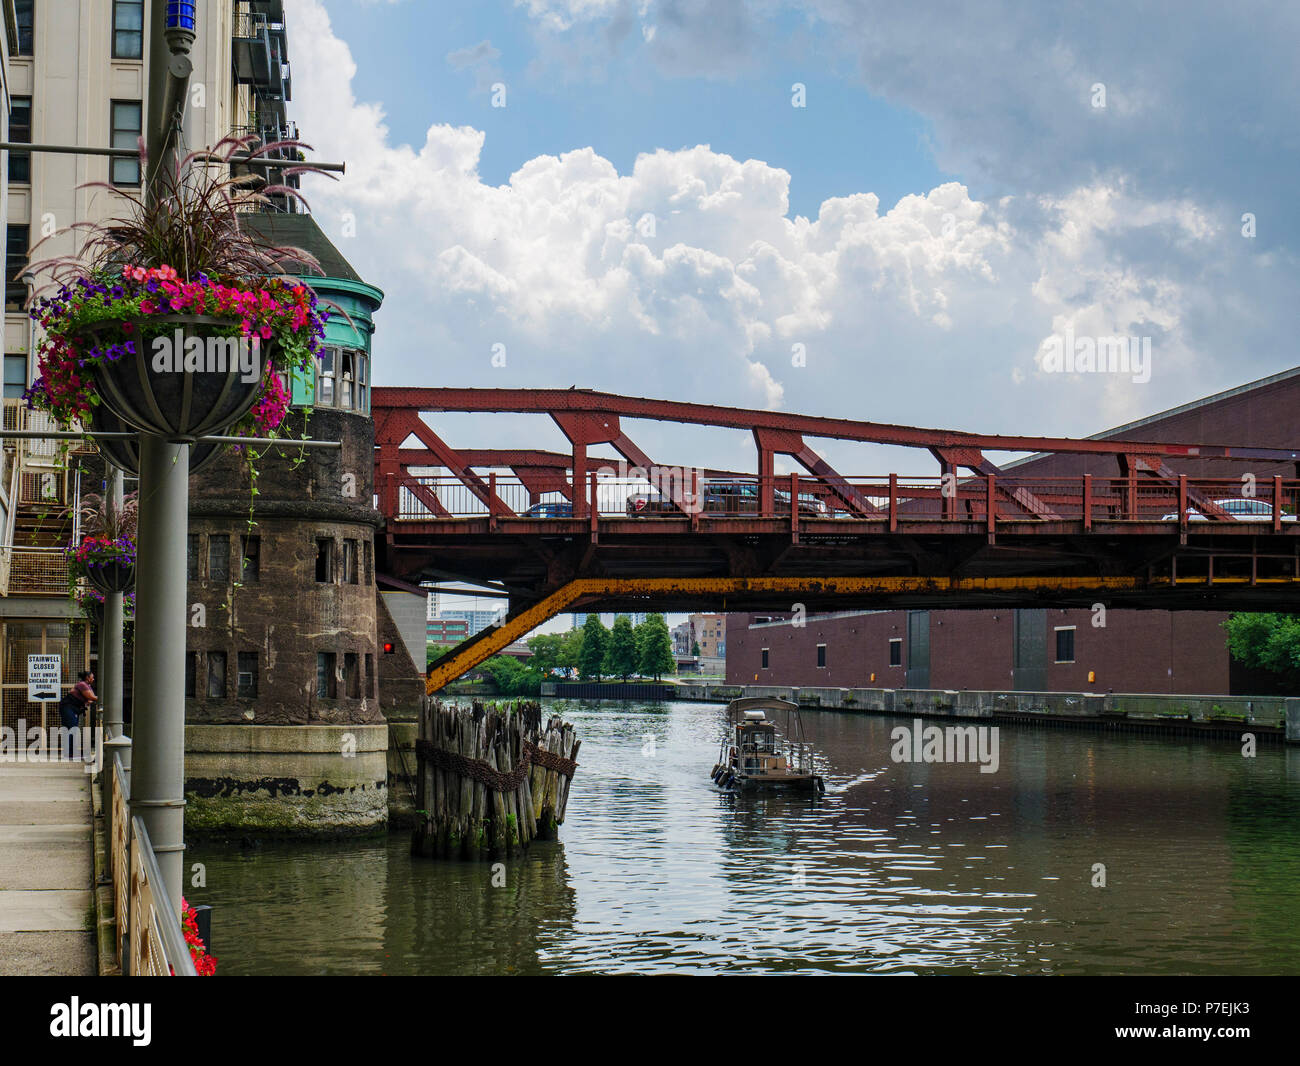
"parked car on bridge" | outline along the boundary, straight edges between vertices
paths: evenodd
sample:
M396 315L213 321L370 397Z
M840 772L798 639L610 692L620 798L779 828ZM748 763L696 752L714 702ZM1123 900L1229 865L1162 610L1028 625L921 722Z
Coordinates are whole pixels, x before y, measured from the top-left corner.
M521 517L530 518L572 518L574 514L573 505L567 501L548 501L534 504L524 511Z
M1213 500L1214 504L1232 516L1236 521L1253 522L1272 522L1274 514L1272 504L1267 501L1250 498L1228 498ZM1187 510L1187 521L1206 521L1207 517L1190 504ZM1162 515L1161 521L1177 521L1179 516L1177 511ZM1296 515L1284 512L1281 518L1281 522L1296 522Z
M700 511L727 514L759 514L761 509L761 497L757 482L745 481L707 481L701 487ZM626 502L627 515L634 517L656 515L679 515L684 512L675 502L655 489L637 491L628 496ZM800 493L798 499L799 514L811 517L826 517L829 513L827 506L820 498L810 493ZM789 514L791 505L789 490L775 489L774 494L774 509L777 514Z

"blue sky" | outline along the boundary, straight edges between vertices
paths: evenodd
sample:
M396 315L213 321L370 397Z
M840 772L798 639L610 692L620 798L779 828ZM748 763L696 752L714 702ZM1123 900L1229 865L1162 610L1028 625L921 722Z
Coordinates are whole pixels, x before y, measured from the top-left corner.
M295 90L291 113L322 158L348 161L342 182L306 186L316 217L361 274L387 292L375 344L375 383L518 387L577 385L621 393L985 432L1085 436L1297 365L1300 216L1293 187L1300 168L1300 5L1280 3L1135 5L1125 0L1056 3L848 0L286 0ZM750 435L637 423L631 435L657 464L753 468ZM1150 341L1148 374L1058 372L1043 355L1064 337ZM541 419L439 418L452 446L564 446L557 429ZM823 455L844 474L935 473L930 456L819 442ZM492 83L506 84L506 108L491 107ZM792 83L806 85L806 108L791 107Z
M528 158L590 146L624 173L646 148L680 149L702 144L740 159L756 158L792 173L790 213L815 217L822 200L871 188L889 206L907 193L932 187L951 177L935 165L927 121L910 109L876 98L864 90L848 58L828 55L827 29L789 12L778 13L769 26L781 44L765 44L747 70L670 74L638 61L639 31L615 44L597 34L605 69L584 72L557 70L536 27L510 0L490 0L475 4L431 2L376 3L363 0L328 0L326 6L337 33L348 41L359 70L352 84L360 99L383 101L393 140L419 145L431 121L474 126L487 134L479 171L485 182L501 184ZM803 84L816 106L797 109L789 105L795 83ZM469 66L469 53L486 42L498 56ZM491 84L507 85L507 107L491 107Z

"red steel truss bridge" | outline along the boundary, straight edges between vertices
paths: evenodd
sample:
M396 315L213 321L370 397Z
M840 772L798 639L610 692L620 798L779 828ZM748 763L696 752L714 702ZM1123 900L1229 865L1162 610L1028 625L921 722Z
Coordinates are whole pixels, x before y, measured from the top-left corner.
M375 490L386 525L377 545L383 570L410 582L467 582L507 601L501 622L463 643L437 665L427 685L433 692L562 611L807 609L1080 606L1223 610L1294 610L1300 586L1300 446L1279 449L1185 442L1040 437L973 433L632 397L577 389L374 388ZM642 420L741 430L753 435L755 466L746 472L670 465L672 457L653 458L636 445L625 423ZM532 414L549 418L569 442L568 450L463 448L447 442L438 430L438 416L450 413ZM935 476L854 476L831 467L809 439L921 448L938 464ZM1033 458L1000 470L988 453L1033 453ZM776 474L778 455L802 472Z

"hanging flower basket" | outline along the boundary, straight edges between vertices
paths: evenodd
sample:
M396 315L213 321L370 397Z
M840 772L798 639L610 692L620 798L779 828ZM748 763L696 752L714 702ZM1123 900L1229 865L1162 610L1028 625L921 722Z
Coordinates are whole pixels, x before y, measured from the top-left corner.
M87 620L93 622L101 631L105 623L105 594L92 587L85 587L77 590L74 597L77 606ZM124 622L129 626L134 619L134 593L128 592L123 595L123 612Z
M84 419L102 428L116 420L130 429L184 442L206 434L274 435L286 415L291 400L286 383L292 371L305 369L319 353L326 314L316 309L316 296L309 288L277 278L257 278L227 285L202 275L185 282L169 267L147 268L127 266L120 276L83 277L54 297L42 299L33 311L47 334L39 352L40 376L27 393L30 404L49 411L61 425Z
M114 540L98 537L87 537L78 546L69 546L66 550L68 558L70 579L85 577L90 586L104 595L131 590L134 586L135 566L135 544L128 537Z
M249 413L260 394L267 368L273 366L274 337L264 341L256 332L249 336L239 334L229 321L211 316L165 314L154 317L104 321L84 328L80 337L80 351L91 353L114 353L116 357L102 359L95 373L101 404L132 428L172 440L190 440L209 433L224 433Z
M255 138L230 137L157 172L158 185L146 194L93 182L126 206L123 215L97 222L78 222L54 234L65 238L72 229L79 254L33 261L28 269L49 282L41 286L30 312L44 333L38 354L39 376L25 394L29 404L49 412L63 428L83 423L102 428L114 418L134 430L180 443L206 435L275 437L289 407L292 374L309 370L320 353L327 315L311 288L293 276L323 272L317 259L302 249L274 246L244 227L249 213L274 206L275 198L302 199L296 189L252 175L225 176L214 160L233 165L238 157L254 158L300 147L296 140L259 145ZM130 458L110 444L105 451L124 463ZM305 162L293 174L315 172Z
M94 436L95 442L102 456L110 463L131 476L139 476L139 445L138 438L105 437L100 434L136 431L118 418L106 404L101 403L94 407L92 414L83 419L83 423L88 432ZM217 443L199 443L190 444L189 465L190 473L194 474L210 465L222 452L222 446Z

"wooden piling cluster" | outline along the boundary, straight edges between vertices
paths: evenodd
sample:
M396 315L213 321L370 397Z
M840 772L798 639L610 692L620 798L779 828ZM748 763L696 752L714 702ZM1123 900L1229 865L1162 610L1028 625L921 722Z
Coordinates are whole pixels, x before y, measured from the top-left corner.
M571 725L554 715L543 724L542 706L534 701L494 704L454 705L427 697L421 711L417 743L417 825L412 837L412 853L428 857L486 859L520 855L533 839L555 839L562 823L580 744Z

